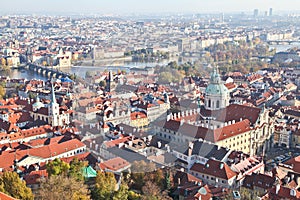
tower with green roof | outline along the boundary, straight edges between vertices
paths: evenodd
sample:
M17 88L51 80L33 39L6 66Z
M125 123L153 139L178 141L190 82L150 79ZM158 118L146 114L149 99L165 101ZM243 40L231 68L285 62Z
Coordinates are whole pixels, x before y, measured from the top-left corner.
M205 91L205 108L208 110L218 110L224 108L225 108L229 105L230 95L229 91L222 81L219 73L217 68L214 68L213 72L211 74L210 78L210 82Z

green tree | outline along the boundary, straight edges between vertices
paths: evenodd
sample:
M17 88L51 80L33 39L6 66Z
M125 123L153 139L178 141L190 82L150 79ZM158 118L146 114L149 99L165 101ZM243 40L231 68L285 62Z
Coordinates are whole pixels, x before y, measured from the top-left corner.
M128 199L128 191L129 193L128 189L129 189L127 184L126 183L122 183L120 186L119 190L115 192L113 198L111 199L116 200L121 200L119 199L126 200Z
M37 196L39 199L48 200L80 200L89 200L90 198L90 192L87 188L83 181L79 181L74 178L61 175L56 175L58 176L53 176L49 177L46 181L41 184L41 187L38 192Z
M140 200L141 199L141 195L137 193L136 193L133 191L129 191L128 194L128 200Z
M67 175L68 173L69 168L70 170L70 165L68 163L64 162L61 160L57 158L52 161L48 163L47 164L46 166L48 174L49 174L49 176L63 175Z
M25 200L32 200L35 198L34 197L30 188L26 187L26 183L20 179L17 173L13 172L4 172L0 177L0 191L5 193L15 198Z
M75 74L71 74L69 78L74 81L76 80L77 76Z
M165 180L164 178L165 182L165 187L168 191L171 187L171 178L170 180L171 176L170 178L170 172L167 170L165 173Z
M4 95L5 97L6 91L4 87L0 85L0 99L3 99Z
M5 58L1 58L1 64L2 66L6 66L7 64L7 63Z
M95 182L95 186L93 190L92 191L92 197L93 199L102 200L107 200L112 198L116 189L116 185L117 183L113 173L109 172L98 172L96 178Z
M154 163L146 163L146 162L142 160L140 161L135 161L132 163L131 170L132 186L134 189L141 190L147 180L153 180L153 176L149 173L152 172L156 169L156 167ZM145 175L147 172L147 178L146 175ZM149 174L149 178L148 176Z
M259 194L260 195L258 191L256 190L251 190L247 188L243 187L241 187L240 190L241 199L248 200L253 200L258 199Z
M31 99L35 99L36 98L36 94L34 94L34 93L30 91L28 94L28 97Z
M101 82L100 80L99 86L102 87L106 87L106 81L102 80Z
M82 172L82 168L86 167L88 164L88 162L86 161L79 161L78 158L74 158L70 163L70 167L68 171L68 176L75 178L77 180L84 180L84 178Z
M143 172L151 172L155 170L156 168L155 164L153 163L147 163L143 160L139 161L134 161L132 164L131 169L132 173Z
M144 200L171 200L172 198L167 195L166 192L160 190L160 188L154 183L150 181L147 181L143 187L142 190L143 194L141 199Z

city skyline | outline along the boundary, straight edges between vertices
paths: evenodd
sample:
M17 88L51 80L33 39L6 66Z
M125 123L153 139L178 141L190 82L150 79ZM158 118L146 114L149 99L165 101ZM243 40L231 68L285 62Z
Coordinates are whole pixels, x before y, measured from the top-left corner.
M35 0L15 0L13 1L8 1L2 2L2 13L32 13L88 13L111 14L153 13L164 13L173 12L180 13L223 12L253 12L253 9L258 9L260 14L262 14L266 11L269 11L269 8L273 8L274 13L281 11L298 11L294 8L300 8L300 3L293 0L287 0L283 2L280 0L266 0L263 4L258 0L249 1L229 0L225 1L221 0L202 1L188 0L185 1L181 0L167 0L161 1L155 0L142 2L135 0L125 0L127 1L115 0L108 1L86 0L83 5L82 2L74 3L74 1L68 0L61 1L57 0L45 0L42 4L38 4Z

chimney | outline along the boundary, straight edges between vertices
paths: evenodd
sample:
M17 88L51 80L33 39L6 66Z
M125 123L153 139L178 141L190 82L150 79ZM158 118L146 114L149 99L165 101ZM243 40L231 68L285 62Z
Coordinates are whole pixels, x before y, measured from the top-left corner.
M224 167L224 163L220 163L220 169L223 169Z
M193 155L192 154L193 148L193 144L194 146L193 142L189 142L188 155L189 156Z
M290 192L290 196L295 197L296 195L296 190L295 189L291 189Z
M157 144L159 149L160 147L161 149L161 145L162 145L160 141L159 140Z
M280 189L280 184L277 184L276 187L276 194L278 194Z
M167 116L167 121L169 121L171 117L171 115L169 113Z

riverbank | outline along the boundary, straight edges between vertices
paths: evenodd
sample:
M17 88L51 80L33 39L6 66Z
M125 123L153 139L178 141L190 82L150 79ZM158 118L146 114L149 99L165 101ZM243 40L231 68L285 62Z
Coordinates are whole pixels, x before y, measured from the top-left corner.
M130 62L132 61L132 57L130 56L126 57L115 58L97 59L86 59L75 62L74 63L73 65L76 66L120 66L125 65L126 62Z

